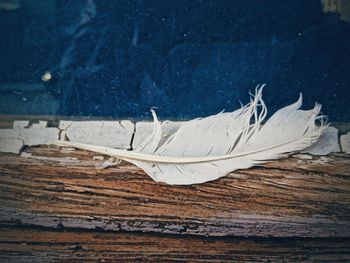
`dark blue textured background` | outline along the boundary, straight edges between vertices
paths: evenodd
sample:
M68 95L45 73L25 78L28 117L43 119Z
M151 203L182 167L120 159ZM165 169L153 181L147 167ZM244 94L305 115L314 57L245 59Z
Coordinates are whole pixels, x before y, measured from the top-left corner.
M52 71L53 78L45 87L60 100L59 115L73 115L125 117L148 117L150 107L158 107L157 111L161 117L180 118L209 115L225 109L230 110L240 107L239 101L247 102L249 90L254 90L257 84L267 83L264 96L270 112L297 99L300 91L304 93L305 107L310 107L317 101L324 105L323 112L329 116L331 121L350 121L350 24L340 20L336 14L323 14L319 0L212 0L190 1L186 0L82 1L61 1L56 2L54 13L33 14L26 10L25 0L19 11L1 12L0 82L40 82L41 74L46 70Z

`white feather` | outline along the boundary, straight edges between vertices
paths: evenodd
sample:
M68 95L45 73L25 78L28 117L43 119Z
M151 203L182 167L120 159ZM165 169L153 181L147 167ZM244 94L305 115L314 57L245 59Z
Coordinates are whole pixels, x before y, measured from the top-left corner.
M184 185L202 183L217 179L235 170L248 168L261 163L285 156L293 152L301 150L313 144L320 136L327 125L324 121L324 116L319 116L321 107L318 103L312 110L305 111L300 109L302 102L302 95L295 103L281 109L274 114L262 125L268 112L262 98L262 88L256 89L255 94L251 99L250 103L233 112L222 113L204 118L200 118L189 121L183 125L173 134L168 139L164 139L161 125L153 109L154 126L152 134L133 151L128 151L99 146L71 142L59 141L58 145L80 148L117 157L134 164L141 168L156 181L177 185ZM318 119L319 125L315 125Z

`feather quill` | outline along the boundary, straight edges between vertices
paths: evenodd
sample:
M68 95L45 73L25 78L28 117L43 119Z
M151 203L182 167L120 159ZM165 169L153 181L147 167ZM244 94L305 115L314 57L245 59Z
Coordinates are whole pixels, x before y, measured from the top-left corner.
M161 125L154 111L152 110L154 125L152 134L133 151L129 151L113 148L59 140L58 145L79 148L104 154L119 158L134 164L142 169L155 181L176 185L185 185L202 183L219 178L237 169L243 169L282 157L287 156L292 153L306 148L314 143L320 136L327 125L324 116L320 115L321 105L317 104L313 109L305 111L300 109L302 102L301 93L298 101L277 111L263 124L267 115L267 109L262 97L263 86L256 89L255 94L251 96L250 103L233 112L221 112L215 115L204 118L200 118L188 121L177 130L169 137L165 138Z

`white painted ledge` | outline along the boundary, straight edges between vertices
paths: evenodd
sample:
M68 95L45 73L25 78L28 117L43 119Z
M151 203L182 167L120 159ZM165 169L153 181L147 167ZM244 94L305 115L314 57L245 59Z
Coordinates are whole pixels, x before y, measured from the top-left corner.
M340 141L342 151L348 154L350 154L350 132L348 132L348 133L341 136Z
M338 137L338 131L339 130L334 127L327 127L324 132L321 136L318 141L311 146L307 148L303 151L301 152L306 152L315 155L326 155L330 153L333 153L340 152L340 149Z
M0 139L0 152L12 153L19 154L24 146L24 142L22 140L18 139Z
M59 129L65 131L65 137L71 141L112 147L117 148L129 149L131 147L130 143L134 132L134 124L130 121L127 120L123 121L61 121L59 125Z
M18 139L22 140L23 141L25 145L31 146L43 144L51 144L56 143L59 137L59 130L60 129L52 127L54 128L26 128L4 129L0 129L0 136L1 140Z
M44 144L44 145L55 144L58 139L66 139L77 142L92 144L124 149L136 148L145 139L152 134L153 128L153 123L144 121L134 123L128 120L116 121L70 121L63 120L59 122L58 128L52 127L47 127L47 121L41 121L30 125L30 121L22 120L13 122L13 129L0 129L0 152L6 152L19 153L25 144L29 146ZM350 154L350 131L347 135L342 135L340 140L341 148L339 144L338 131L335 127L328 127L318 142L302 152L317 155L326 155L333 152L340 152L341 150L346 153ZM162 121L163 135L162 140L166 140L184 124L184 121Z

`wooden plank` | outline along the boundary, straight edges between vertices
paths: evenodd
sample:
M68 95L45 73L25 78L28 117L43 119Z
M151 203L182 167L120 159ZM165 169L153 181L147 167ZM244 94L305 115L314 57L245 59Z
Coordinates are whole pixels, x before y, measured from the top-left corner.
M201 237L143 234L138 233L84 232L43 229L11 228L0 227L0 262L77 262L119 262L123 261L136 262L142 261L161 262L189 262L197 261L214 262L332 262L350 262L350 239L256 239L234 238L207 238Z
M123 162L118 166L105 169L96 168L102 161L92 159L93 153L41 146L28 148L26 151L41 158L37 159L25 158L11 154L0 154L0 224L5 225L26 225L62 228L98 229L118 231L135 231L212 236L304 237L350 237L350 159L348 155L338 154L326 157L315 157L308 159L289 158L247 170L236 171L228 176L215 181L199 185L185 186L171 186L152 181L142 170L130 164Z

